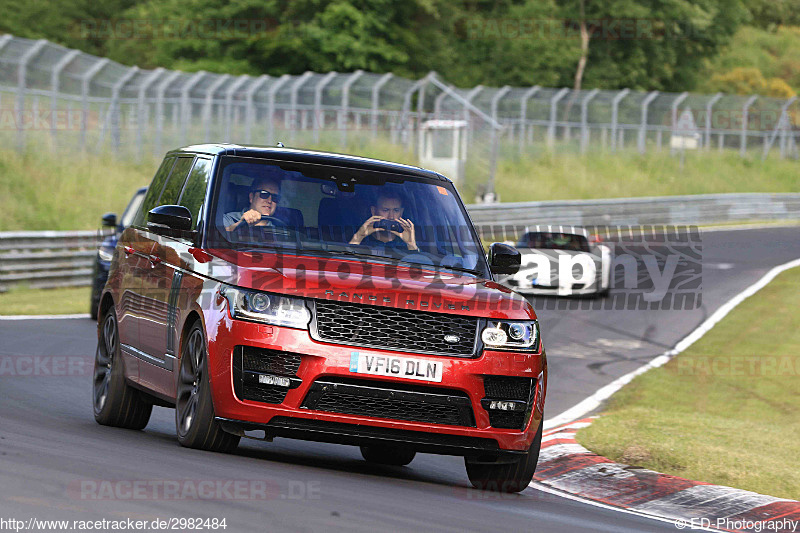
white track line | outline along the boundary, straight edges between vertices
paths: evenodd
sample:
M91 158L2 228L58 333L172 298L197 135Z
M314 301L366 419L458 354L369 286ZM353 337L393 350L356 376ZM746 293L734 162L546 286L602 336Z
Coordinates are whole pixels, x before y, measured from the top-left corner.
M49 320L72 319L85 319L90 318L88 313L84 313L82 314L74 314L52 315L10 315L4 316L0 315L0 321L29 320Z
M545 430L585 417L589 413L599 408L602 403L628 383L635 377L649 370L663 365L676 355L684 351L703 336L738 305L764 287L779 274L791 268L800 266L800 259L796 259L785 264L774 267L758 281L741 292L724 304L698 327L676 344L674 348L656 357L648 363L602 387L593 394L576 405L556 416L545 421L544 426Z

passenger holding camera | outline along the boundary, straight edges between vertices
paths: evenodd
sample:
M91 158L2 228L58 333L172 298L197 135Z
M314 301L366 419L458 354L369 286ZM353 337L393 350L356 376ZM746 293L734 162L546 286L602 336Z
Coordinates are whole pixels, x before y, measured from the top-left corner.
M374 205L370 207L372 216L368 218L350 240L350 244L360 244L372 247L378 247L404 249L411 251L417 251L418 249L415 238L415 231L413 223L409 220L402 217L404 211L402 198L396 193L386 191L380 193Z

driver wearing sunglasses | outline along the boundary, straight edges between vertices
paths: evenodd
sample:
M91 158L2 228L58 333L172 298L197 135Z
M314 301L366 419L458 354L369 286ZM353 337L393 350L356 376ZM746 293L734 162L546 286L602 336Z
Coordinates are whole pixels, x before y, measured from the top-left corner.
M262 216L273 217L281 197L280 192L280 181L273 178L263 178L254 182L249 194L249 206L239 212L232 212L224 214L223 223L226 230L230 232L235 230L244 223L250 226L275 226L270 220L262 220Z

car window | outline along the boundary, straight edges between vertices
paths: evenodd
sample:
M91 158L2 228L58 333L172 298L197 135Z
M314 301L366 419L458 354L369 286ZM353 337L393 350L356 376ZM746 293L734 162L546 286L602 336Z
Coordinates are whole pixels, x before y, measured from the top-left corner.
M179 204L189 209L192 216L192 229L196 229L198 222L199 213L204 200L208 182L210 178L211 165L212 161L208 159L199 158L196 159L180 197Z
M146 192L146 189L135 193L128 206L122 215L120 224L124 229L131 225L133 219L139 211Z
M165 158L155 175L150 185L135 219L132 225L142 226L146 224L147 214L153 207L155 207L163 189L166 181L175 162L175 156Z
M171 172L170 176L165 185L157 205L173 205L177 203L180 193L193 162L194 157L179 157Z

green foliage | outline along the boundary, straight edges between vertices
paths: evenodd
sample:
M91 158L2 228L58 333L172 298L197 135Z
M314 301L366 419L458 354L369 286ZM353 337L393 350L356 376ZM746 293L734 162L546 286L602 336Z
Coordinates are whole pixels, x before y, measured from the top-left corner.
M163 67L190 71L203 70L236 74L297 74L310 70L319 72L365 70L418 78L433 69L457 85L572 86L581 51L579 0L498 0L490 3L461 0L255 0L122 0L65 2L52 0L33 0L21 4L0 0L0 30L26 37L46 38L127 64L144 68ZM586 23L591 36L583 87L677 90L692 89L703 61L714 56L750 16L745 6L758 13L759 20L783 20L785 10L773 14L767 0L706 0L667 2L655 0L586 1ZM780 5L787 7L800 0L785 0Z
M742 27L728 46L717 56L706 63L704 80L697 89L704 91L729 91L744 94L748 91L766 95L790 94L784 88L780 90L771 89L770 85L776 87L781 84L776 80L782 80L794 94L800 89L800 27L778 27L773 31L750 27Z
M775 78L765 79L761 71L756 68L746 68L738 67L728 72L713 75L707 86L714 92L733 93L743 95L755 94L786 99L796 95L795 93L783 79Z

